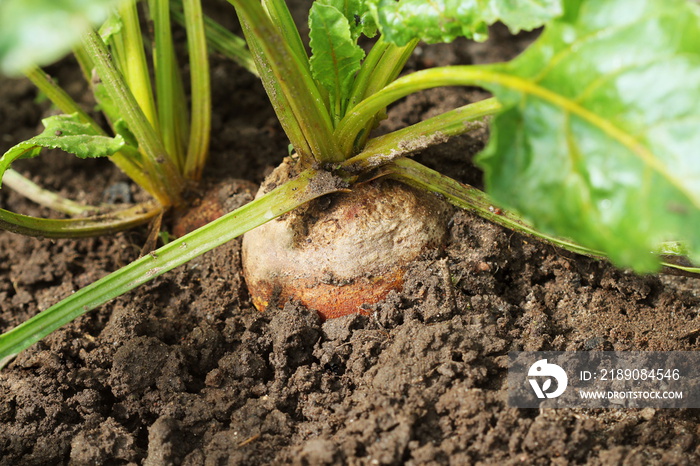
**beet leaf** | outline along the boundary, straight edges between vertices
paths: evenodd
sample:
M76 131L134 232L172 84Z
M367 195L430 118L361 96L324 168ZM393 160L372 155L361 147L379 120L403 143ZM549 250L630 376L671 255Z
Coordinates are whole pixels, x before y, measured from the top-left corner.
M33 65L51 63L67 53L85 30L106 20L111 8L118 4L118 0L3 0L0 4L0 71L13 74L20 73Z
M514 34L523 30L530 30L542 26L548 21L560 15L562 11L562 0L533 0L526 2L515 2L511 0L485 0L473 1L453 0L402 0L398 2L394 0L367 0L376 19L378 26L386 40L403 46L413 39L420 39L429 43L450 42L459 36L481 41L486 39L488 34L488 26L498 21L504 22Z
M686 240L692 259L700 259L700 164L698 160L700 111L697 104L700 99L700 18L697 5L685 0L591 0L584 2L568 1L563 17L550 23L537 41L513 62L488 68L497 74L484 86L493 91L505 109L495 118L490 145L479 159L486 172L487 188L496 200L521 212L540 229L573 239L589 247L605 252L615 263L642 271L656 270L659 258L649 253L665 240Z
M310 31L310 44L313 54L310 59L310 65L313 76L328 92L330 112L336 122L342 117L348 96L350 92L355 75L361 66L361 62L365 55L363 51L356 43L356 38L352 37L349 21L343 13L333 6L314 3L310 11L309 19Z
M22 158L30 158L38 156L42 148L59 149L75 155L80 158L92 158L110 156L124 147L126 141L119 135L113 138L100 134L90 125L82 122L77 115L58 115L41 120L46 129L40 134L28 140L22 142L9 149L0 159L0 180L2 175L10 166L13 161Z

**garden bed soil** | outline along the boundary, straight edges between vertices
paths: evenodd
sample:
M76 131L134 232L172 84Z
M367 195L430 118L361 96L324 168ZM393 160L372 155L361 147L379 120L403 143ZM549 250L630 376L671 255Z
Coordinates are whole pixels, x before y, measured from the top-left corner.
M262 314L252 307L240 270L240 240L233 241L85 315L26 350L0 372L0 465L93 464L117 465L330 464L697 464L700 460L700 415L694 410L615 409L515 409L507 406L506 377L509 350L698 350L700 283L688 278L637 275L533 241L461 210L451 218L447 246L414 263L403 291L393 292L367 316L357 315L321 322L315 313L292 303ZM146 236L145 227L109 237L76 241L27 238L0 232L0 328L6 331L78 289L137 258ZM286 153L287 142L257 80L223 58L213 59L214 108L212 162L206 174L210 180L232 179L224 187L233 207L251 199L254 187ZM17 166L50 188L80 200L96 202L127 181L108 162L52 154ZM34 134L47 107L24 80L0 81L0 129L2 149ZM409 63L412 69L444 64L503 60L520 51L529 37L511 38L498 27L489 43L426 47ZM395 129L485 96L480 90L459 88L427 91L395 105L383 128ZM418 159L464 182L480 184L480 174L469 161L487 137L486 130L454 140L418 155ZM45 210L27 203L7 188L0 191L1 206L26 213L48 215ZM50 69L76 96L82 93L69 64Z

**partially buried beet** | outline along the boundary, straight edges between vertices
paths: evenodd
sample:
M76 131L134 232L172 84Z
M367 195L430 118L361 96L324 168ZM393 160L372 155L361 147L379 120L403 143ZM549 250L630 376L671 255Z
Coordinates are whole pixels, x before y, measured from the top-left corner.
M427 250L440 247L444 242L451 207L435 196L415 189L395 181L380 179L356 185L348 193L337 193L321 198L245 234L242 247L242 258L244 274L254 305L261 311L271 306L282 306L291 299L317 311L323 319L338 317L353 313L366 313L367 306L384 299L389 292L402 287L409 264ZM256 196L261 196L294 174L288 159L266 179Z

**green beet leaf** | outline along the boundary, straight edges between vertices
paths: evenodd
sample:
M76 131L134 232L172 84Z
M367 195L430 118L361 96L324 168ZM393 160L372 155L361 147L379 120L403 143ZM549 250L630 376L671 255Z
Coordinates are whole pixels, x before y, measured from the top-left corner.
M527 51L512 62L485 68L492 74L483 85L493 91L506 110L493 121L491 141L478 160L485 171L487 189L500 202L521 212L541 228L604 252L617 264L648 272L658 267L658 260L651 252L663 241L686 240L692 258L700 259L700 40L700 17L697 6L685 0L589 0L566 2L564 17L549 24L542 35Z
M117 12L113 11L111 15L107 19L100 27L98 33L99 31L100 36L105 43L109 45L114 37L119 34L123 32L123 22L121 18Z
M91 158L109 156L120 150L125 144L123 137L119 135L113 138L99 134L89 125L81 122L78 116L74 115L58 115L41 120L46 129L40 134L9 149L0 159L0 180L5 172L15 160L22 158L30 158L38 156L42 148L59 149L82 158Z
M449 42L460 36L480 41L486 40L488 33L488 26L498 21L504 22L513 33L539 27L562 13L562 0L530 0L526 2L518 2L511 0L401 0L367 0L380 30L386 40L403 46L413 39L420 39L428 43Z
M106 19L111 9L117 4L119 0L1 0L0 5L0 71L9 74L17 74L36 64L48 64L62 57L78 41L80 34L92 26L98 25Z
M352 35L349 21L345 14L333 6L314 2L309 15L311 56L310 61L311 70L315 79L328 91L332 113L337 121L342 116L344 100L349 94L354 76L361 66L361 62L364 57L364 52L356 43L356 39Z
M567 0L530 0L526 2L510 0L483 0L480 2L486 11L486 21L491 25L499 21L506 25L509 29L511 33L516 34L522 30L529 31L541 27L551 20L560 16L563 12L563 7L562 3Z
M368 5L368 0L317 0L316 3L334 7L342 13L346 18L350 27L351 34L353 41L357 41L358 38L362 33L368 37L374 37L377 31L376 24Z

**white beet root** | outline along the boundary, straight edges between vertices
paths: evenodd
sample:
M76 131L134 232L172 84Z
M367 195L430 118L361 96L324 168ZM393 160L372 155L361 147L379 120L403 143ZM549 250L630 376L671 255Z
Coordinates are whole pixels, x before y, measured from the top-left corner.
M308 205L247 233L243 238L242 257L245 278L255 306L261 311L273 305L283 306L290 298L299 301L308 308L316 310L325 319L363 311L363 305L377 303L392 290L401 288L408 265L428 249L440 247L444 241L451 206L434 196L391 180L376 180L353 187L351 192L334 194L314 201ZM264 184L258 196L285 179L288 168L282 165Z

